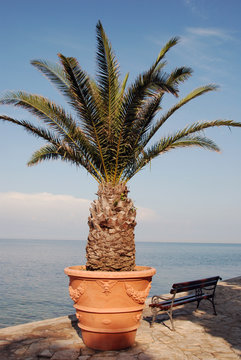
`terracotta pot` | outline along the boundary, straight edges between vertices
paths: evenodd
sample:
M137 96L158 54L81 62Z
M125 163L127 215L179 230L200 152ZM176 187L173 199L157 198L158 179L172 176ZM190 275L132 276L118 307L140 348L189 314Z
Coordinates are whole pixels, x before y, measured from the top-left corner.
M65 273L70 277L69 290L70 296L74 302L78 324L82 331L82 337L84 342L88 347L99 350L114 350L123 349L132 346L135 340L136 331L139 326L142 312L145 304L145 300L149 293L151 286L152 277L157 271L153 268L141 266L136 266L135 271L127 272L114 272L86 271L84 266L73 266L65 268Z

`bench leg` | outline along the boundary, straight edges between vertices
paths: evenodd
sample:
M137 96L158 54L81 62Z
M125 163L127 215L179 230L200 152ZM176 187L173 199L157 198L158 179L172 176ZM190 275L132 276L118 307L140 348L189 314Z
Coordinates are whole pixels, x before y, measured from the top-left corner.
M150 326L152 327L154 322L156 321L156 318L158 311L156 308L152 308L152 318Z
M198 301L197 300L197 304L196 311L199 307L199 305L201 301L202 300Z
M214 315L217 315L214 301L214 298L210 299L207 299L211 301L209 302L211 302L213 307Z
M152 310L152 319L150 325L150 327L152 327L154 322L156 321L156 318L159 311L157 308L152 307L151 312ZM172 307L171 309L166 311L166 312L168 315L171 322L171 330L174 331L175 331L174 323L172 313Z
M167 311L167 312L169 316L171 323L172 329L170 330L175 331L174 322L173 321L172 310L173 309Z
M213 307L214 316L215 315L217 315L214 301L214 297L211 299L208 298L207 300L210 301ZM197 310L201 301L202 300L198 301L197 300L197 305L196 310Z

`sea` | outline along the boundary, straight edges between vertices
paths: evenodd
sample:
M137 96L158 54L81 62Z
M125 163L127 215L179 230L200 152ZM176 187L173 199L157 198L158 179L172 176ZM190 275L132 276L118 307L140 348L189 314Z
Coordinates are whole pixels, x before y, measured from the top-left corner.
M74 313L73 304L68 293L68 278L64 273L64 268L73 265L85 264L85 241L57 240L2 240L0 242L0 328L41 320L68 315ZM241 276L241 244L192 243L156 242L136 242L136 265L148 265L156 268L157 273L153 278L151 290L149 296L169 293L172 283L192 280L219 275L223 280Z

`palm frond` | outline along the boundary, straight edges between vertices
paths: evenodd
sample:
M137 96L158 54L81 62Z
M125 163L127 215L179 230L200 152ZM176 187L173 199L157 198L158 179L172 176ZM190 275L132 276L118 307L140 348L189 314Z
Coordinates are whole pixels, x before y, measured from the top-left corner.
M133 134L136 134L135 144L133 148L134 151L143 137L147 132L155 116L160 109L160 105L165 92L158 92L156 93L150 93L148 97L145 102L143 100L143 105L141 106L137 115L137 118L135 122L135 128L133 128ZM175 86L175 90L178 91L177 85L181 82L183 82L190 77L192 72L191 68L183 67L179 68L176 68L167 78L166 82L171 86Z
M179 37L174 37L170 39L161 50L156 60L150 69L149 72L153 73L156 69L157 71L159 70L158 66L165 56L168 51L174 46L178 44L179 40Z
M92 123L94 114L95 112L93 108L93 104L91 100L91 89L89 83L90 81L88 76L80 67L78 62L75 58L71 57L66 57L62 54L58 54L66 75L68 81L70 85L71 98L70 102L74 109L78 114L80 118L84 123L89 131L89 125Z
M156 76L151 74L149 78L145 73L144 75L140 75L132 86L130 86L124 97L119 122L120 129L125 129L127 132L122 135L124 136L128 133L129 136L131 133L130 129L135 121L138 119L138 114L142 108L145 103L150 100L150 98L158 93L169 92L176 94L175 90L167 84L167 75L165 74Z
M90 143L84 132L76 125L76 121L70 115L65 112L63 108L57 105L45 98L39 95L29 94L25 92L20 91L18 92L10 92L5 94L5 96L0 99L0 104L11 104L25 109L40 119L60 136L65 138L66 141L70 141L75 143L77 139L88 147Z
M129 181L134 175L142 169L154 159L162 154L174 149L190 147L197 147L219 152L220 150L216 143L207 137L190 135L182 136L177 133L175 135L163 138L157 143L150 148L140 154L138 158L134 159L125 170L123 174L123 178L125 178L125 181Z
M205 122L197 122L185 127L183 131L181 131L185 134L190 134L205 130L205 129L215 127L219 127L224 126L229 128L236 127L241 127L241 123L240 122L236 122L232 120L224 120L220 119L220 120L209 121Z
M69 97L69 91L70 85L63 69L59 64L55 63L55 64L48 61L40 60L41 59L31 60L31 64L35 67L49 79L52 83L56 85L63 95Z
M124 97L127 83L129 77L129 73L128 72L125 76L123 81L121 85L120 83L120 88L119 92L116 97L116 102L115 111L113 115L112 123L112 127L115 135L116 133L117 128L118 130L120 115L121 117L121 111Z
M171 85L171 81L166 73L160 74L160 71L165 64L166 63L160 63L163 59L168 51L179 42L179 37L174 37L163 47L153 65L145 72L141 75L139 75L133 85L129 87L128 91L125 96L123 101L122 112L122 117L124 117L127 123L131 118L131 122L137 118L137 114L139 110L142 105L143 100L148 96L153 94L153 90L160 92L168 92L173 94L177 96L177 89L174 87L176 84L173 80ZM184 72L188 73L187 72L187 68L183 68L183 72L182 76L184 77Z
M144 148L153 137L160 128L170 117L172 115L179 109L186 104L192 100L208 92L212 91L217 90L218 86L212 84L210 85L204 86L197 88L191 92L185 97L178 102L177 104L172 107L157 121L155 125L154 124L145 138L143 138L142 147Z
M193 70L189 67L181 67L174 69L171 73L168 79L168 83L173 86L176 85L180 85L178 84L182 83L189 78L192 74Z
M93 167L91 167L89 163L79 152L75 152L73 148L70 147L66 144L63 143L58 146L54 144L47 144L40 148L39 150L35 151L31 158L26 165L31 166L41 163L41 162L47 160L56 160L61 159L62 161L66 161L71 163L78 167L79 166L83 166L87 171L89 173L100 183L103 179L99 175L99 173L95 171Z
M116 113L116 103L118 99L118 95L120 90L119 79L119 67L118 63L114 54L110 43L108 39L100 21L99 21L96 27L97 37L97 74L98 84L105 108L106 114L106 125L109 137L111 134L111 124L114 118L114 114Z
M197 135L195 136L191 135L194 133L198 133L208 128L225 126L226 127L241 127L241 123L230 120L214 120L216 121L204 122L198 122L191 125L185 127L184 129L177 132L174 135L162 138L159 142L144 151L143 149L139 149L139 155L136 155L136 159L132 160L126 168L123 174L123 176L127 178L126 182L132 177L152 160L156 157L163 153L175 148L184 147L196 146L215 151L219 152L220 150L218 146L211 140L205 137Z
M160 106L162 99L165 93L160 91L159 93L151 94L147 100L140 109L140 113L138 115L138 119L141 123L141 126L143 130L138 137L136 143L141 139L141 138L148 130L147 126L149 127L157 112L161 109ZM168 77L166 81L170 86L175 87L175 91L178 92L177 84L183 82L191 76L192 68L182 67L180 68L176 68ZM144 123L142 122L144 118Z
M107 141L106 137L104 135L105 131L105 126L98 111L98 107L96 105L94 96L89 78L85 72L83 72L75 58L69 57L67 58L60 54L59 55L60 59L63 66L67 75L67 77L70 83L70 89L73 95L73 102L72 104L78 112L85 131L98 148L99 153L101 158L102 166L106 181L108 182L108 173L106 169L106 164L105 153Z
M115 150L111 156L116 159L114 182L118 173L120 174L127 163L129 157L133 157L137 143L137 139L145 133L159 105L160 99L160 94L166 91L176 94L175 89L167 83L168 75L166 74L156 74L153 69L153 73L147 72L139 76L133 85L129 87L124 96L117 123L116 134L114 140ZM141 117L145 113L144 108L153 101L151 107L149 109L149 114L145 117ZM152 106L153 109L152 114L150 110Z
M97 169L101 166L99 164L101 159L99 158L98 153L96 149L83 135L81 131L77 128L72 130L72 137L68 134L61 137L54 132L44 128L35 126L31 123L23 120L17 120L7 116L0 116L0 119L13 123L22 127L28 132L34 135L47 141L57 148L61 148L67 146L72 149L79 154L79 158L81 159L81 163L83 163L83 159L85 159L85 167L92 168L93 172L98 174L98 178L102 178Z
M144 152L143 158L148 162L152 160L156 157L172 149L179 147L185 147L196 146L208 149L214 151L219 152L220 150L216 143L206 137L197 135L186 135L182 136L182 132L179 132L174 135L163 138L149 149Z
M36 165L45 160L53 160L62 159L63 155L60 150L61 149L61 145L57 146L53 144L46 144L38 150L33 153L30 160L28 161L27 165L30 166Z
M59 143L59 138L52 132L44 128L34 126L32 123L22 120L13 119L13 118L6 116L1 115L0 118L1 120L9 122L20 126L24 128L24 130L25 130L35 136L43 139L50 142L57 144Z

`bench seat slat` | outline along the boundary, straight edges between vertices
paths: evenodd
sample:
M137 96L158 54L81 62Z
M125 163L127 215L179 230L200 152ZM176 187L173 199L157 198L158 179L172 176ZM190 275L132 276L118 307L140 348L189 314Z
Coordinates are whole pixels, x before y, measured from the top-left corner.
M196 284L209 282L211 281L220 279L220 277L218 276L214 276L216 277L213 277L202 279L195 280L187 282L175 283L174 282L173 287L175 287L181 285L185 285L192 284L192 285Z
M180 305L201 300L210 298L213 296L210 294L205 294L198 296L194 295L187 296L176 298L173 303L173 307L180 306ZM161 302L157 303L158 304L153 303L148 306L153 307L157 307L161 310L167 310L170 308L171 308L172 303L172 299Z
M172 288L170 292L172 295L175 291L176 293L183 292L193 290L197 288L204 288L211 287L216 285L219 278L220 277L217 277L209 279L204 279L207 281L202 280L192 281L191 282L177 283L172 285Z

